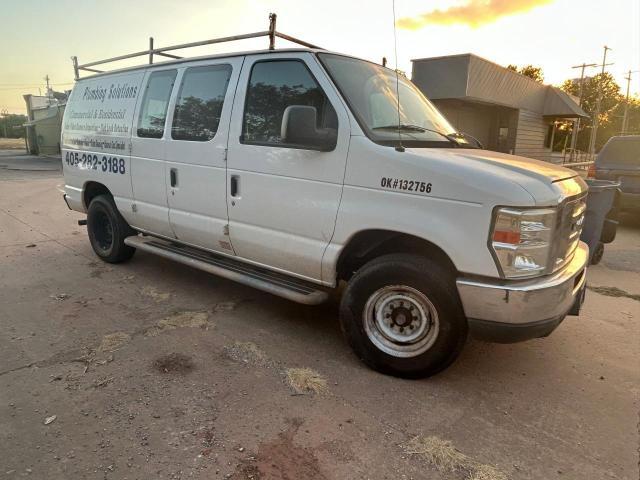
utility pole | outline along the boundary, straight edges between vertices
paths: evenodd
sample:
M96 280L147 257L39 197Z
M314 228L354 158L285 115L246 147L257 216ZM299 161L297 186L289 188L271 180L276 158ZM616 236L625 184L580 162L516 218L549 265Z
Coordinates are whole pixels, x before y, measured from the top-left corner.
M599 88L597 100L596 105L596 110L594 114L593 123L590 140L589 153L593 159L595 152L595 147L597 134L597 130L599 125L599 116L601 107L602 97L602 81L605 71L605 66L613 64L606 64L607 52L612 49L605 45L604 50L603 60L602 64L601 77L599 84Z
M582 100L584 83L584 79L585 69L588 67L594 67L598 65L594 63L588 64L583 62L583 64L571 67L572 69L581 68L581 73L579 85L579 90L578 101L580 108L582 105ZM574 123L572 131L571 148L570 161L573 161L576 147L577 143L577 139L579 131L581 119L579 116Z
M50 78L47 73L47 75L44 78L46 82L46 96L48 100L48 103L50 106L51 102L51 92L49 82Z
M629 99L630 91L631 77L632 73L636 73L640 72L639 70L635 71L629 70L627 76L623 78L627 79L626 99L624 113L621 132L621 135L626 135L628 127L628 115Z

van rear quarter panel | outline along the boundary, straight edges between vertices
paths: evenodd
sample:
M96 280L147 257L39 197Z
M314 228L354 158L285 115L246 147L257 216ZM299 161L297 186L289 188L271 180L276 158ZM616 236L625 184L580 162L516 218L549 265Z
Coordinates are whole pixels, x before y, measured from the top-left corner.
M82 203L82 191L87 182L92 181L104 184L111 192L118 208L126 219L130 221L132 197L130 152L131 144L131 132L134 119L135 107L142 90L141 85L144 75L144 70L92 77L78 81L73 89L64 114L61 144L63 169L65 180L65 190L69 204L74 210L85 211L87 206Z

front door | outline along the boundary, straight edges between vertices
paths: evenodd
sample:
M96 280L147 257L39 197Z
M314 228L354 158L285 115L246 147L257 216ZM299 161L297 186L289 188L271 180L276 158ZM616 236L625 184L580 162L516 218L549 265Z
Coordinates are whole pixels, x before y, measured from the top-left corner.
M170 224L177 239L185 243L225 253L233 254L227 231L228 216L226 198L226 153L229 125L235 89L242 64L242 57L203 61L181 69L178 82L179 86L168 121L171 126L166 149L166 182L167 186Z
M243 66L233 111L228 149L228 200L230 236L234 250L239 257L308 279L321 280L321 262L323 254L332 237L342 190L350 134L347 110L312 53L272 53L247 57ZM336 146L332 150L324 152L304 149L282 143L281 126L284 110L291 105L313 106L316 110L319 128L332 128L338 131Z

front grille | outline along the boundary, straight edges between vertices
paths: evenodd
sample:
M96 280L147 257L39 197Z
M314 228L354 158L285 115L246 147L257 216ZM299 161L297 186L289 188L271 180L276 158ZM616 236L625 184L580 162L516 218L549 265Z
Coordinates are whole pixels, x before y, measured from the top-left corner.
M559 207L556 227L554 237L554 244L551 264L553 271L560 269L570 261L579 243L584 221L586 208L586 194L576 198L571 199L565 202Z

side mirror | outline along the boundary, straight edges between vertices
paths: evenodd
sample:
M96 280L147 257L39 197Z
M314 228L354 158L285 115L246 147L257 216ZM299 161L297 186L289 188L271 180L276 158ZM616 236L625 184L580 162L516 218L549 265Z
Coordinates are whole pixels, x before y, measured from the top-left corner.
M299 105L291 105L286 108L283 115L281 127L281 137L283 143L294 145L304 148L322 151L329 151L335 148L337 141L337 130L328 128L317 129L317 111L315 107Z

